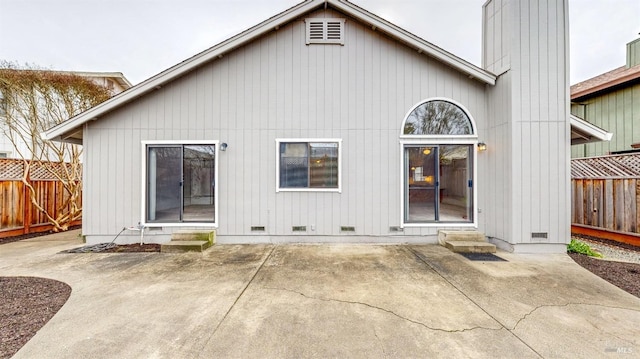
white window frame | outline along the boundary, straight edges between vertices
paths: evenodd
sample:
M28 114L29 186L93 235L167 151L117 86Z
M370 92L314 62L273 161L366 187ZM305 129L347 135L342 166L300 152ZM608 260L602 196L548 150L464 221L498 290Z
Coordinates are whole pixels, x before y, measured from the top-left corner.
M305 18L306 38L306 44L333 44L344 45L345 33L345 19L335 18ZM328 23L339 23L340 38L336 39L328 39ZM312 24L317 24L322 23L322 39L311 38L311 28Z
M276 179L276 192L333 192L342 193L342 139L332 138L276 138L276 169L275 173ZM280 188L280 143L338 143L338 183L337 188Z
M142 164L141 189L142 187L140 212L141 214L141 224L145 227L197 227L218 228L219 218L219 184L218 180L219 174L219 155L220 151L219 147L220 141L218 140L211 141L205 140L153 140L151 141L141 141L142 151ZM147 176L148 172L147 165L147 157L149 145L214 145L215 147L215 159L214 164L215 168L214 177L215 184L214 189L214 222L167 222L163 223L153 222L147 222L147 215L146 211L147 201Z
M477 150L478 139L473 140L450 137L446 139L440 136L436 139L401 139L400 142L400 185L400 206L401 210L400 217L400 228L419 227L469 227L478 228L478 213L477 198L478 194L477 187L477 153L473 159L473 222L427 222L419 223L411 222L409 223L405 222L405 190L404 186L407 179L405 175L404 161L404 151L407 146L424 146L449 145L472 145L474 150Z
M478 159L477 148L478 140L477 129L475 121L466 108L456 101L446 98L438 97L424 99L415 105L406 113L400 129L400 133L399 146L400 146L399 157L400 189L400 228L422 227L459 228L478 228L478 204L477 163ZM472 145L474 150L473 163L473 222L429 222L417 223L413 222L409 223L405 222L405 181L407 180L405 174L405 146L433 146L436 145ZM406 121L412 112L418 107L425 103L432 101L443 101L448 102L460 108L468 117L472 127L473 134L469 135L408 135L404 134L404 129Z

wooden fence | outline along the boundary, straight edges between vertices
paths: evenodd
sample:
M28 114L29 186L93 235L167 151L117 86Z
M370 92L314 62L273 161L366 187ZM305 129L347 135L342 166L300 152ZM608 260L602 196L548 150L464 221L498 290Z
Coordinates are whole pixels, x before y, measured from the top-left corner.
M607 230L632 233L639 233L640 213L640 180L636 178L619 178L617 179L572 179L572 223L582 225L601 228Z
M573 233L591 235L636 245L640 245L640 153L625 153L585 158L571 159L571 183L572 201L571 216Z
M31 203L29 188L21 181L22 161L1 159L0 167L0 238L30 233L49 231L54 227L48 223L47 217ZM68 199L69 195L60 181L46 177L42 170L36 169L30 172L35 175L28 182L33 186L39 203L55 218L62 211L68 211L61 206ZM81 224L81 219L71 223L71 225ZM77 205L81 208L81 196L77 201Z

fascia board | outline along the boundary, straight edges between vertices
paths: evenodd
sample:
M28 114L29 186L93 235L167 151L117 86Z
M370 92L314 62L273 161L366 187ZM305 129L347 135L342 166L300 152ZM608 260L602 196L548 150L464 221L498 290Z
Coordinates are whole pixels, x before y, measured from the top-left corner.
M572 115L570 117L570 122L571 126L584 133L600 141L611 141L613 134L607 131L585 121L576 116Z
M42 133L41 137L46 140L56 139L89 121L94 120L102 115L161 87L168 82L182 75L191 71L208 62L273 30L277 27L286 23L324 4L325 0L310 0L299 4L269 19L186 60L146 80L134 87L117 95L110 99Z
M495 85L497 77L493 74L474 65L410 33L403 29L356 6L348 2L344 2L339 0L326 0L334 7L366 23L368 23L378 29L406 43L406 44L424 52L429 55L470 76L490 85Z
M177 64L130 89L44 132L41 137L46 140L56 139L82 125L92 120L96 120L100 116L161 87L168 82L199 67L204 64L275 29L279 26L285 24L302 15L328 3L337 9L362 21L367 22L392 36L465 73L472 77L491 85L495 85L496 76L469 63L447 52L384 20L366 12L353 4L337 0L310 0L301 3L267 20L184 61Z

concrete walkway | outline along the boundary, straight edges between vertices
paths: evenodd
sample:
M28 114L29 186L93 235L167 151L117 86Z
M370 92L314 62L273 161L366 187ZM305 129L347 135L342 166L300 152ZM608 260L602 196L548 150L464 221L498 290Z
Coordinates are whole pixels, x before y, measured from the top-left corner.
M125 254L63 254L58 252L83 245L76 231L0 245L0 276L35 276L51 278L68 283L73 289L68 302L13 358L317 358L334 357L367 358L426 357L468 358L591 358L602 357L625 358L640 357L640 300L582 269L566 255L517 255L501 252L497 253L509 262L473 262L436 245L216 245L204 253L174 254L145 253Z

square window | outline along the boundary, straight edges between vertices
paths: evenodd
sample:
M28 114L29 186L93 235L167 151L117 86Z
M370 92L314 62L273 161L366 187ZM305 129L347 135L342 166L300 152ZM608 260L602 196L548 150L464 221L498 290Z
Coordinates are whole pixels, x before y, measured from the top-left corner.
M340 185L340 140L315 140L311 141L301 140L277 140L277 149L278 167L277 176L278 190L318 190L339 191Z

